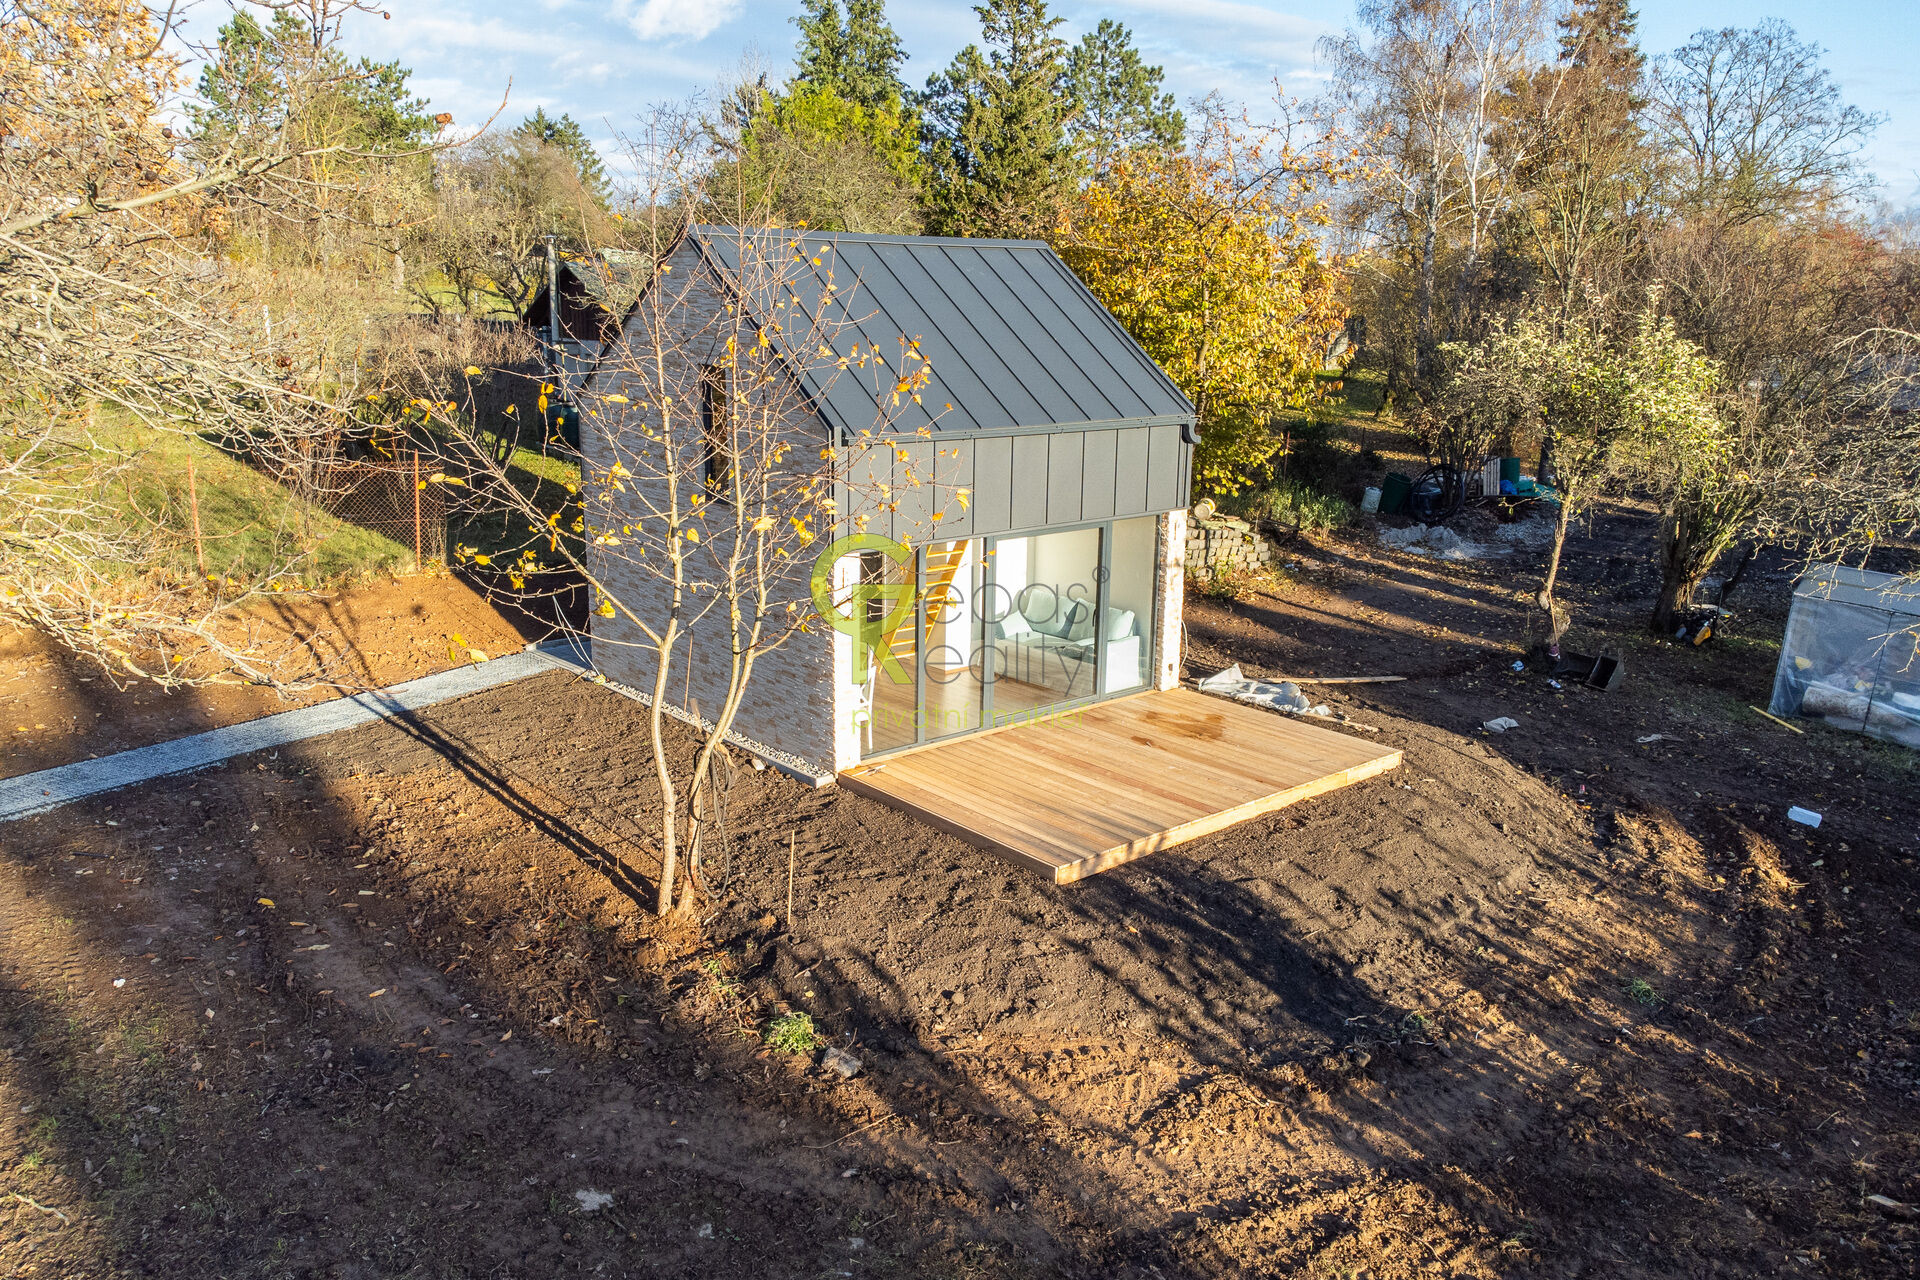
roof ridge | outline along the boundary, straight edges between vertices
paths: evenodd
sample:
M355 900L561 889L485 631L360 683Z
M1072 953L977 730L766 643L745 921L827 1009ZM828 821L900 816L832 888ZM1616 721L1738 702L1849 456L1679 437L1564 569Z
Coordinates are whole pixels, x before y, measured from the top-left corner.
M1052 249L1051 243L1041 239L1027 239L914 235L895 233L868 233L833 231L803 227L743 227L726 224L695 224L690 230L702 236L725 235L790 235L859 243L877 243L959 245L975 247L1034 249Z

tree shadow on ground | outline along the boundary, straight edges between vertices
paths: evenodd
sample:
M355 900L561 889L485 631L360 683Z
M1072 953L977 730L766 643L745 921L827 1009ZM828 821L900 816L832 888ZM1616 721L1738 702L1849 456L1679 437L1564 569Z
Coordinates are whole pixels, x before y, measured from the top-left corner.
M639 915L647 867L635 850L649 801L640 709L605 690L557 675L13 825L0 866L11 1142L37 1141L47 1173L21 1191L77 1220L38 1251L69 1272L217 1267L237 1276L367 1267L384 1274L591 1273L595 1267L791 1275L872 1268L914 1274L1168 1275L1437 1264L1449 1274L1696 1271L1710 1255L1751 1270L1779 1231L1728 1226L1752 1199L1710 1205L1700 1188L1748 1167L1746 1155L1691 1155L1682 1134L1723 1103L1661 1062L1708 1061L1729 1078L1774 1072L1764 1041L1733 1039L1673 1005L1772 938L1712 927L1732 907L1698 861L1633 845L1453 735L1415 723L1390 727L1410 748L1403 783L1379 779L1069 887L1042 883L866 800L744 771L735 811L736 893L705 937ZM767 1020L800 1009L866 1063L852 1081L762 1047ZM1619 1230L1621 1218L1701 1224L1698 1248ZM798 862L795 930L783 925L790 833ZM23 1130L18 1105L59 1122L39 1138ZM1635 976L1669 1006L1638 1005L1624 990ZM613 1194L611 1209L582 1213L577 1190ZM141 1044L114 1039L120 1022L154 1029ZM114 1164L139 1134L143 1165Z

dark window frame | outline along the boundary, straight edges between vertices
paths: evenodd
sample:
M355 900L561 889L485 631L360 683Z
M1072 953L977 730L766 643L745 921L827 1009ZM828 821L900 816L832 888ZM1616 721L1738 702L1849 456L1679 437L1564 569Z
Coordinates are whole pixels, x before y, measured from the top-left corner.
M701 432L701 475L709 501L731 502L735 461L731 438L727 371L722 365L704 364L699 367L699 413Z

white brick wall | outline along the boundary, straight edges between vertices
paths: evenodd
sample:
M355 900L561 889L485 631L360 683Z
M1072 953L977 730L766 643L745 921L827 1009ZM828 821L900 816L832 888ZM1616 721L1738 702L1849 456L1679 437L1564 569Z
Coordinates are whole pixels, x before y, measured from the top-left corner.
M823 772L831 772L837 760L835 658L837 633L794 633L779 647L760 653L733 728L738 735L792 756ZM687 413L697 412L699 365L713 361L733 323L717 281L691 245L684 245L667 260L671 270L660 285L676 330L666 347L665 383ZM724 602L705 592L691 600L686 615L711 605L683 639L669 675L667 703L689 711L695 703L710 721L724 704L732 658ZM665 621L671 602L670 582L650 567L666 560L656 537L641 558L627 555L633 543L599 555L594 572L627 607L656 626ZM594 614L592 620L595 664L611 679L648 694L653 688L659 658L642 632L623 615L608 619ZM653 399L650 367L654 354L644 305L629 321L594 384L598 394L626 394L635 404ZM582 444L588 467L599 473L646 445L636 414L617 442L609 438L607 424L589 414L583 423ZM610 510L589 511L588 539L638 521L636 530L655 526L642 515L646 502L664 500L664 481L630 484ZM676 431L682 451L680 476L698 476L698 426ZM811 565L795 558L794 577L779 589L778 599L804 599ZM825 426L810 415L794 427L812 451L825 442ZM645 417L657 425L657 412Z

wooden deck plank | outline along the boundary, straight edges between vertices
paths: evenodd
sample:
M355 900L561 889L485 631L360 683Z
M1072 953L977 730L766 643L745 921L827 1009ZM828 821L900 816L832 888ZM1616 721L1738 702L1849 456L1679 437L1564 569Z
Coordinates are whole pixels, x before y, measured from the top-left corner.
M1084 708L1074 720L1049 721L940 743L841 774L849 789L880 799L974 845L1064 884L1390 770L1401 764L1401 752L1250 706L1182 689L1137 695Z

